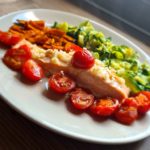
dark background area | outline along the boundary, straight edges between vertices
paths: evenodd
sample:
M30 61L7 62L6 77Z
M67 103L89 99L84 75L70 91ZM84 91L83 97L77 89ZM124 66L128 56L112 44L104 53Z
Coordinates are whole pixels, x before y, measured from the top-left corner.
M108 22L114 26L127 33L131 35L144 42L145 44L150 45L150 0L71 0L69 1L75 4L89 12L90 12L100 18Z

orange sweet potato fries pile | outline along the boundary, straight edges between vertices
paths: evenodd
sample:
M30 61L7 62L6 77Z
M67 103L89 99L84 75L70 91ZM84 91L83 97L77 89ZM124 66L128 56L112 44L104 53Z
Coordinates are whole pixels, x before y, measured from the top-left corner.
M59 49L67 51L68 49L75 41L73 38L67 35L66 34L66 33L58 29L56 29L48 27L45 26L45 22L41 20L37 21L33 21L17 20L17 22L12 25L9 30L9 32L14 34L18 35L34 44L36 44L41 47L45 49Z

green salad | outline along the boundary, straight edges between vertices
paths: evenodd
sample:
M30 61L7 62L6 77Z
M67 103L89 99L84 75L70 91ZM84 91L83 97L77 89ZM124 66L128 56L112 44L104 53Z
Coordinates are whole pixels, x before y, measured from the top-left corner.
M126 84L131 90L134 93L138 92L142 90L146 90L150 91L150 65L145 63L141 63L139 60L139 55L131 48L127 46L123 45L116 45L112 42L110 37L105 37L103 33L99 31L96 31L93 26L89 21L85 21L78 25L80 26L74 26L70 25L66 22L60 23L55 22L53 26L53 28L58 28L64 31L69 35L76 39L76 44L82 47L86 47L89 51L91 51L94 57L99 60L103 61L106 66L110 67L115 69L117 75L124 78L126 82Z

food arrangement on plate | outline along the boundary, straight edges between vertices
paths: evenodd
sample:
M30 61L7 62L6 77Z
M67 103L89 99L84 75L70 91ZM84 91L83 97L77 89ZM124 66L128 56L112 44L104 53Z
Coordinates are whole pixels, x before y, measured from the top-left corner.
M65 22L63 23L59 23L55 22L51 27L46 26L44 21L32 21L18 20L9 28L8 32L0 31L0 43L9 47L3 58L3 62L10 68L19 72L26 78L34 82L41 80L44 76L48 77L48 82L49 88L59 94L68 94L68 101L70 101L75 108L81 111L87 110L96 115L102 117L113 117L118 121L124 124L132 124L134 121L148 112L150 108L150 67L147 63L142 63L138 60L139 56L133 49L127 46L113 44L110 37L106 38L102 32L96 31L89 21L82 22L79 26L72 26Z

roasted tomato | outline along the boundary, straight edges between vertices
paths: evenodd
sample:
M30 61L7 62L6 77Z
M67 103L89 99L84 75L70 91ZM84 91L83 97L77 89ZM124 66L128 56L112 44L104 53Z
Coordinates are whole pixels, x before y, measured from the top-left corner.
M79 46L75 44L68 44L67 46L66 44L65 50L68 52L72 50L76 52L78 51L82 51L84 49Z
M136 107L137 109L138 105L138 104L135 98L133 97L129 97L131 98L127 98L123 99L123 100L121 105L124 106L129 106Z
M74 53L72 61L73 66L79 68L83 69L87 69L91 68L94 64L94 58L90 52L86 49L81 50L83 51L78 51Z
M0 31L0 42L3 44L7 46L11 46L17 44L21 39L21 37L20 36L5 32Z
M28 79L32 81L37 81L41 79L44 75L42 68L34 61L34 60L30 59L28 60L23 64L22 68L22 72L24 76Z
M74 88L75 88L76 84L75 83L71 78L66 75L65 75L63 71L60 71L60 72L53 74L51 78L50 76L48 83L49 83L49 87L54 91L61 94L64 94L70 91Z
M115 116L117 120L118 121L124 124L131 124L132 123L137 119L138 115L137 107L129 106L122 106L115 112Z
M30 48L26 45L23 45L18 48L14 48L7 50L5 54L3 59L4 63L12 69L13 69L17 70L22 68L22 66L26 60L30 59L31 57L31 52Z
M93 104L90 109L91 109L92 112L97 115L104 116L111 116L115 111L118 107L119 105L119 103L117 99L109 98L105 99L103 99L95 100Z
M150 91L141 91L140 93L146 96L149 100L150 102Z
M140 114L144 114L149 110L150 106L150 100L148 96L150 95L146 92L141 92L136 95L138 96L135 96L136 102L137 100L138 107L138 111Z
M78 88L76 89L70 93L70 98L71 102L75 108L80 109L78 110L83 110L88 108L92 105L94 101L94 97L93 95L88 93L84 90L80 88Z

